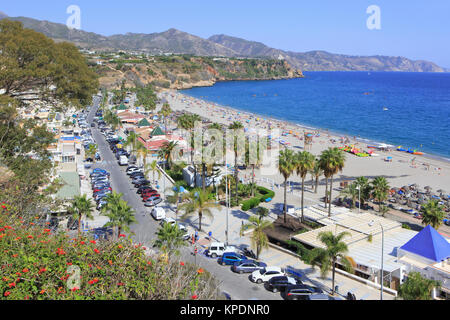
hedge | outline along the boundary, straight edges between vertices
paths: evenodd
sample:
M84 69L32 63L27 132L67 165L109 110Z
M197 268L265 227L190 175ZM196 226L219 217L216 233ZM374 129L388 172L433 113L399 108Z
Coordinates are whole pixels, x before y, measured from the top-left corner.
M254 208L259 205L261 201L259 197L255 197L248 200L242 202L242 207L240 208L244 211L247 211L253 208Z
M258 198L260 198L260 202L264 202L269 198L273 199L275 195L275 192L266 188L259 186L257 187L257 191L262 195Z
M269 198L273 199L275 195L275 192L266 188L259 186L257 188L258 193L262 194L261 195L242 202L241 210L246 211L247 211L256 207L262 202L264 202Z

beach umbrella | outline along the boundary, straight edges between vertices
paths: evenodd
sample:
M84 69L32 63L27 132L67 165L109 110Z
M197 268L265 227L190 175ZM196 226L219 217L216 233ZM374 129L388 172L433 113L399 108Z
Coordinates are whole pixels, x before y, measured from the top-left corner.
M429 186L425 186L424 189L429 190L433 189Z
M441 189L440 189L436 191L438 192L436 193L442 193L440 194L445 193L446 193L446 191Z

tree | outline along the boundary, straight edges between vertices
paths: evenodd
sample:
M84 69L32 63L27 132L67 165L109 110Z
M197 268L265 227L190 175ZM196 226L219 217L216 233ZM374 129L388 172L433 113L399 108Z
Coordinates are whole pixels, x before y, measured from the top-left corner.
M155 110L156 106L157 97L151 85L149 85L145 87L137 87L136 90L137 103L144 107L145 111L151 111Z
M169 117L172 113L173 112L168 103L164 103L159 113L160 115L164 117L164 123L165 131L166 135L168 131L167 124L167 117Z
M238 202L238 187L239 183L238 172L239 172L238 165L238 137L234 136L233 145L235 159L234 162L234 166L235 186L235 200L237 204ZM239 130L243 129L243 126L241 122L237 121L236 121L229 125L229 129L234 130Z
M444 206L440 205L438 200L434 199L433 199L424 204L420 210L422 214L422 224L427 225L431 225L434 229L438 229L442 224L446 214L444 210Z
M127 138L125 144L124 142L124 146L131 146L132 148L131 152L132 152L133 155L137 150L138 149L139 137L137 133L133 131L130 131Z
M120 127L121 122L119 116L118 118L117 114L110 110L108 110L104 113L103 117L104 121L111 126L114 131L119 127Z
M346 232L342 232L336 236L330 231L320 232L318 238L327 248L314 248L311 252L311 263L313 267L314 267L320 264L320 268L321 276L325 277L332 267L332 295L334 295L335 289L335 268L338 261L343 265L348 272L353 272L353 269L349 260L345 255L348 251L348 246L341 240L346 236L350 236L350 233Z
M251 238L251 243L252 247L256 250L256 259L258 259L262 249L267 249L269 245L269 241L267 236L263 231L268 228L273 228L272 222L264 220L260 217L250 216L249 219L249 223L242 225L240 233L242 237L243 232L250 228L254 229L253 230Z
M118 237L120 237L122 230L127 232L130 230L129 225L136 222L133 209L130 207L126 201L122 200L122 194L114 192L106 197L107 204L102 208L102 212L111 220L104 226L111 227L117 227L118 233Z
M211 129L222 130L222 125L218 123L213 123L207 128Z
M331 205L333 182L333 176L342 170L344 166L345 162L345 156L342 150L338 148L330 148L324 151L323 151L320 157L320 162L326 178L326 193L325 202L327 202L328 196L328 189L327 191L328 183L328 179L330 179L329 206L328 211L328 216L331 217Z
M381 207L384 201L387 199L389 190L390 188L386 179L387 178L381 177L376 177L372 182L373 190L373 194L374 198L378 201L379 205L379 210L381 213Z
M307 174L310 170L314 168L314 164L315 158L312 154L306 151L302 151L304 152L298 152L296 155L295 163L296 169L297 174L299 175L302 181L301 204L301 208L302 214L301 218L302 224L304 221L304 182Z
M407 277L406 281L400 286L398 293L401 298L405 300L432 300L432 290L435 288L439 289L441 285L439 281L429 279L425 278L418 272L410 272Z
M256 214L258 215L260 220L261 220L267 216L268 216L269 212L269 210L267 208L259 206L256 210Z
M176 182L173 188L168 188L168 191L172 191L174 193L171 195L167 196L167 201L171 204L175 204L176 206L176 210L175 212L176 216L176 220L178 220L179 206L180 202L184 199L182 199L185 194L186 193L182 192L182 183L178 182Z
M255 167L260 165L261 164L261 160L260 145L259 141L250 141L250 139L247 139L246 148L245 162L246 166L251 166L252 168L252 183L251 196L254 197L255 193L255 189L256 185L254 181L255 179ZM252 158L251 154L250 153L252 149L256 154L252 155Z
M97 92L99 83L96 75L88 66L85 59L74 45L66 42L56 43L45 35L30 29L24 28L21 22L4 19L0 21L0 52L2 52L0 60L0 91L4 90L3 94L23 102L37 100L44 100L49 101L56 99L75 106L87 105L91 102L93 93ZM35 94L28 94L31 88Z
M317 193L318 185L319 181L319 177L323 174L323 170L320 165L320 162L318 158L316 158L314 162L314 166L313 167L310 171L310 173L314 176L315 180L315 185L314 192Z
M158 157L166 162L167 165L170 169L172 166L173 152L174 152L178 144L178 142L171 141L169 142L166 141L159 150L158 153Z
M69 214L70 212L73 218L78 220L78 237L80 236L81 232L81 221L83 217L84 216L85 216L90 219L92 219L93 205L92 201L85 196L87 195L84 195L80 196L75 196L75 197L71 204L71 207L68 208Z
M353 184L350 184L341 191L340 194L342 196L351 198L352 200L351 208L354 208L356 204L356 202L359 196L359 192L357 188L359 186L355 183L351 183Z
M97 153L98 149L97 145L91 144L86 152L86 157L94 159L92 158L94 158L96 153Z
M290 176L294 171L296 167L295 159L295 155L293 151L288 149L284 149L279 152L278 168L279 172L283 175L284 179L284 205L283 209L284 217L284 223L286 223L287 205L287 181Z
M184 204L180 206L180 210L186 212L182 216L183 219L194 214L198 214L199 220L199 229L201 232L201 223L203 215L206 215L213 218L212 209L221 207L215 201L210 199L210 194L208 191L204 191L200 188L195 188L188 194L186 198L187 198L189 202Z
M161 228L156 232L157 238L154 242L155 246L161 249L165 253L169 255L169 258L172 253L179 254L178 248L187 245L183 238L184 233L178 226L178 224L165 223L162 228Z
M152 172L153 176L153 183L155 183L155 173L159 174L158 175L158 180L159 180L161 176L161 172L159 171L158 164L156 160L153 160L152 162L148 164L144 167L145 169L145 175L147 176L149 172Z
M184 114L177 118L177 120L178 126L183 129L189 131L191 138L190 137L191 155L191 163L193 166L194 139L193 130L197 121L201 121L201 118L196 114Z

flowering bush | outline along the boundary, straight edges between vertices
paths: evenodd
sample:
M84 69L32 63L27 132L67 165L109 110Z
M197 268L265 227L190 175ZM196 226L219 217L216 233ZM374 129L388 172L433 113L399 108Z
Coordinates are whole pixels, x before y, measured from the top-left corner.
M95 299L112 299L116 300L135 299L214 299L218 297L216 280L206 271L188 263L177 261L169 261L147 254L142 246L134 244L123 236L119 240L109 241L97 241L85 238L71 239L64 233L52 234L50 230L17 216L4 202L0 207L0 289L1 299L48 299L52 300Z

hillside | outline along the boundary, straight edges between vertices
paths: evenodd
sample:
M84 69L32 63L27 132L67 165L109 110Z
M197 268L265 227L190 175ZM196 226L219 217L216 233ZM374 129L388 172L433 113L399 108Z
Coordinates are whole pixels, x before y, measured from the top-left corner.
M270 80L303 77L301 72L294 69L284 60L266 59L250 59L220 58L181 55L168 57L162 56L138 59L102 59L102 65L95 65L91 63L100 77L100 85L109 88L118 88L124 79L127 86L132 87L136 85L143 86L150 84L160 88L183 89L199 86L212 86L218 81L241 80Z
M303 71L398 71L421 72L445 72L446 70L431 62L421 60L415 61L402 57L376 56L355 56L336 54L323 51L313 51L302 53L278 50L269 47L261 43L224 35L214 35L208 39L212 41L227 47L241 55L278 58L280 56L284 57L293 67L301 69Z
M263 57L278 59L280 56L287 60L292 67L305 71L398 71L421 72L448 72L449 70L441 67L432 62L422 60L414 61L403 57L377 56L354 56L339 54L335 54L323 51L298 52L284 51L269 47L261 43L224 35L214 35L207 39L174 29L170 29L164 32L147 34L133 33L114 35L108 37L94 33L80 30L71 30L62 24L22 17L10 18L1 12L0 19L7 18L13 20L21 21L25 27L41 32L57 41L70 41L85 49L101 51L115 51L119 50L141 52L157 55L165 53L188 54L199 56L211 56L259 58Z

